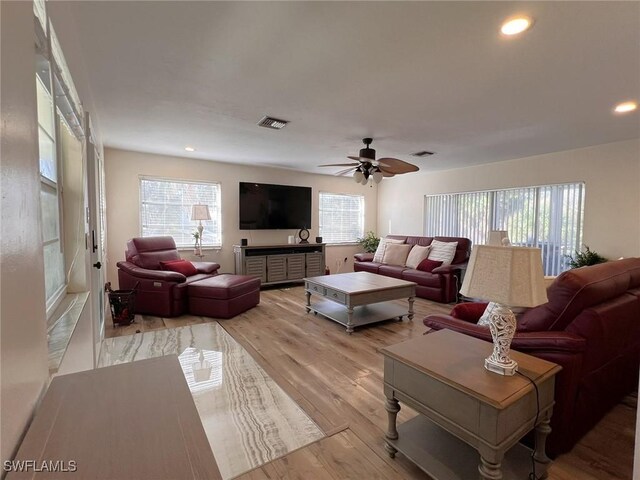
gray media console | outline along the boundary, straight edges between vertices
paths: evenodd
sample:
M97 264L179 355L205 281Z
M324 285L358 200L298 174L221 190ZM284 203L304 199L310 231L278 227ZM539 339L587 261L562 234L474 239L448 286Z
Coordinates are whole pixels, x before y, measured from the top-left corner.
M323 275L325 271L325 244L313 244L297 244L244 246L234 245L235 274L253 275L261 278L262 285L302 281L303 278Z

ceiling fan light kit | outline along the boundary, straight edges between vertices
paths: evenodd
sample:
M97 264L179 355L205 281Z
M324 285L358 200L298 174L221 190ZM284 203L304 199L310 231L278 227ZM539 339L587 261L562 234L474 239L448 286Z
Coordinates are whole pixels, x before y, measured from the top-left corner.
M329 164L320 166L344 166L350 167L337 173L336 175L344 175L353 171L353 178L355 182L366 185L371 177L373 183L379 184L384 177L392 177L398 174L414 172L420 170L417 166L396 158L383 158L376 160L376 150L369 147L373 140L372 138L364 138L363 142L366 148L360 149L359 156L348 156L349 159L357 161L359 163L341 164Z

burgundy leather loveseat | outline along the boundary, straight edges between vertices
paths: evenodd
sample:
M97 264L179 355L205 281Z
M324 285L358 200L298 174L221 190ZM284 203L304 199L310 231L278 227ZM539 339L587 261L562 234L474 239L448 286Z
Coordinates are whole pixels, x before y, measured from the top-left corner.
M354 255L354 271L365 271L409 281L417 283L416 296L437 302L448 303L456 301L458 291L461 284L461 276L467 265L471 250L471 242L468 238L450 237L428 237L389 235L385 238L402 240L407 244L426 246L430 245L434 239L444 242L457 242L456 252L451 265L437 267L431 272L427 272L396 265L389 265L373 262L374 253L362 253Z
M192 262L199 273L188 277L178 272L161 270L160 262L180 259L173 237L167 236L154 237L134 238L128 241L125 256L126 260L117 263L120 289L132 289L137 286L137 291L135 304L137 313L166 317L178 316L188 311L188 295L187 286L192 283L218 274L219 264L211 262Z
M518 315L518 326L511 348L557 363L563 367L556 380L554 410L551 422L552 431L547 444L547 451L554 456L567 451L627 394L637 388L640 358L640 258L630 258L572 270L563 273L547 288L548 302ZM483 303L457 304L449 315L430 315L423 320L426 326L436 330L447 328L491 342L489 327L475 325L487 305Z

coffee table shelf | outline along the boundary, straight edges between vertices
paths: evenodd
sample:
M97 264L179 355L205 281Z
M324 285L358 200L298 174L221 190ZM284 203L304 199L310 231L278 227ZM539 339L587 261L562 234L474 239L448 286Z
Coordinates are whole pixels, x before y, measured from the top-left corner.
M352 318L352 326L355 327L388 320L395 319L401 320L403 316L408 315L407 309L390 302L382 302L378 303L354 307ZM308 309L314 313L318 313L332 320L345 326L348 326L348 313L344 306L327 299L322 299L313 303Z

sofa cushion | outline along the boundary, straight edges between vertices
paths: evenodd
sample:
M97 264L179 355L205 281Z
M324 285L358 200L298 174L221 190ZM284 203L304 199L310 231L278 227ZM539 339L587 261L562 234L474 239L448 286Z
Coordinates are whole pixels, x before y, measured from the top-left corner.
M387 276L400 279L402 278L402 273L407 267L396 265L390 265L382 264L378 270L378 274Z
M381 238L376 251L374 254L373 261L378 263L382 263L387 244L403 244L405 240L401 239L385 238Z
M435 274L412 269L406 269L402 272L401 279L414 282L421 286L436 288L441 288L442 286L440 275Z
M180 260L161 261L159 262L162 269L165 270L177 272L182 274L187 277L192 276L197 274L198 272L195 266L189 261L180 259Z
M422 260L426 259L430 250L430 246L426 246L414 245L411 249L407 258L406 262L406 266L409 268L416 269Z
M438 261L442 261L442 265L447 265L451 264L453 260L456 253L458 242L444 242L434 239L431 244L431 248L428 255L428 259Z
M431 260L427 258L423 260L422 260L416 269L422 271L431 273L435 268L442 266L443 262L439 261Z
M167 261L180 259L175 243L172 237L168 236L160 236L158 237L139 237L130 239L127 243L126 260L138 266L146 269L157 270L161 270L160 261Z
M396 244L390 243L386 245L382 263L382 264L403 266L404 268L409 253L412 248L412 245L402 244Z

